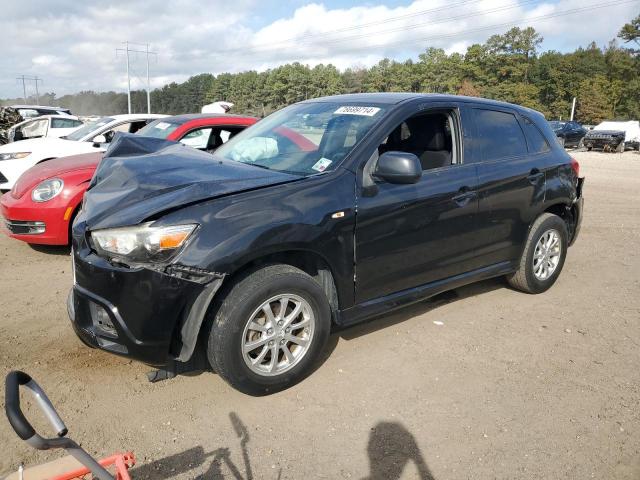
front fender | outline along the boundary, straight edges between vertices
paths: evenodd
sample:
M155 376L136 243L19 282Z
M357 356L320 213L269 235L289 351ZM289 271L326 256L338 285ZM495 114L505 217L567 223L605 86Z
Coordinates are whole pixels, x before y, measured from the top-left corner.
M310 177L301 181L228 196L192 205L166 215L158 220L158 224L196 223L200 226L195 236L174 262L177 263L231 275L249 263L272 254L288 251L302 251L313 252L325 260L332 272L342 307L353 304L353 240L355 221L355 175L351 172L341 169L329 174ZM337 212L344 213L334 217Z

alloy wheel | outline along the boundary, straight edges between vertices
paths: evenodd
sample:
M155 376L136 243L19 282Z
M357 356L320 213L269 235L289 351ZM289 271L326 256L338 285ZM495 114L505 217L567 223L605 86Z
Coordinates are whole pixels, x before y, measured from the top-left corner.
M557 268L560 261L562 251L561 238L559 232L553 228L543 233L536 245L533 258L533 272L535 277L540 281L544 281L550 278Z
M280 294L267 300L256 309L246 323L242 337L242 350L244 361L251 371L262 376L272 376L281 374L289 370L299 363L307 353L311 345L315 328L315 319L313 310L308 302L300 296L292 294Z

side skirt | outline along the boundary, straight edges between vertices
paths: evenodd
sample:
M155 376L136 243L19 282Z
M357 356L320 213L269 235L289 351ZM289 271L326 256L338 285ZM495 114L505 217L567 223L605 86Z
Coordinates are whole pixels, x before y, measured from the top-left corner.
M448 290L454 289L475 282L511 273L516 270L516 262L506 261L500 263L416 287L398 292L362 303L338 312L337 323L342 326L352 325L412 304L416 303Z

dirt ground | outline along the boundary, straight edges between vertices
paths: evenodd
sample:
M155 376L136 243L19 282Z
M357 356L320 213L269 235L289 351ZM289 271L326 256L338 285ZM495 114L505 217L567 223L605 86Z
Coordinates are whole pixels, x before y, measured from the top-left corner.
M133 450L139 460L132 477L156 479L228 478L237 479L368 478L375 479L560 478L640 479L640 153L617 154L575 153L585 176L586 214L578 243L570 249L560 281L547 293L533 297L510 289L499 279L459 289L393 315L334 334L323 365L302 384L267 398L251 398L231 389L213 373L180 377L152 385L145 380L149 367L84 347L70 330L64 301L72 282L68 249L37 248L0 236L0 376L15 368L27 371L42 384L69 427L71 436L93 453L105 456L115 451ZM6 448L0 459L0 472L14 471L22 460L30 465L57 456L59 452L35 453L16 438L5 419L0 419L0 443Z

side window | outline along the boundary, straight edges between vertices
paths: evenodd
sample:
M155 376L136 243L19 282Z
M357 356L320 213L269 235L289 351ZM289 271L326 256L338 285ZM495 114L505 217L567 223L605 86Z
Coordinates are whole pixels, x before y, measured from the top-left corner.
M481 160L496 160L509 157L520 156L527 154L527 146L523 132L514 114L500 111L483 109L473 109L473 114L477 131L475 144L479 151Z
M151 122L147 120L143 120L141 121L137 121L131 122L129 129L129 133L135 133L139 130L147 125L147 124Z
M378 148L379 154L389 151L398 151L411 153L417 156L420 160L423 170L428 170L448 166L455 162L455 139L457 134L453 120L453 115L451 111L440 111L416 115L409 118L396 127Z
M536 125L529 119L523 116L524 122L524 126L528 143L529 149L529 153L541 153L549 151L550 148L546 140Z
M23 126L22 129L22 134L24 138L34 138L41 137L45 135L47 130L47 122L46 118L41 120L37 120Z
M219 134L223 144L224 143L225 143L232 138L238 133L242 131L245 127L227 127L220 129Z
M132 124L132 122L129 122L117 125L110 130L104 133L103 134L106 140L106 143L110 143L115 135L116 132L121 132L128 133Z
M194 130L192 130L180 139L180 142L184 144L193 148L204 150L208 149L209 145L209 140L211 136L212 132L212 127L207 127L205 128L201 128ZM217 141L216 135L213 136L212 141ZM220 140L219 144L222 145L222 140Z
M39 116L39 114L36 110L32 109L18 109L18 113L25 119L37 117Z
M52 118L51 121L51 128L75 128L83 124L81 121L72 119Z

